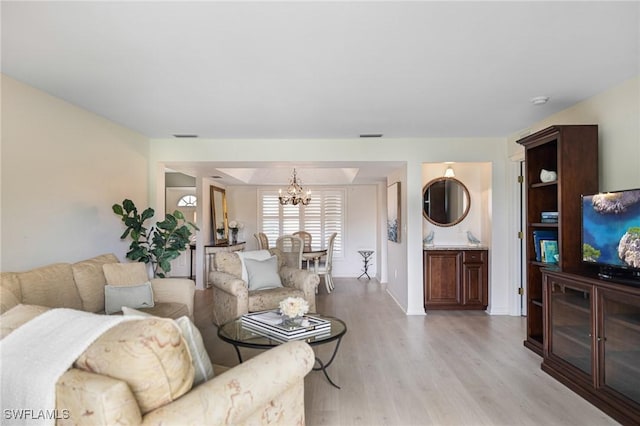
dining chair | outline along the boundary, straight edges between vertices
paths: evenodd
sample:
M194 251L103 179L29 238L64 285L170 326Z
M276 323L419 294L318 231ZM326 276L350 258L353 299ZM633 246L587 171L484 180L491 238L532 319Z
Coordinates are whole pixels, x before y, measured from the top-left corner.
M318 275L324 278L326 289L329 294L335 287L333 282L332 273L332 261L334 248L334 244L337 233L334 232L328 239L327 252L326 257L319 262L317 273Z
M261 250L267 250L270 248L269 245L269 241L267 236L265 233L259 232L260 233L255 233L254 236L257 239L258 243L258 249Z
M302 269L302 262L303 242L301 238L293 235L283 235L276 240L276 247L282 252L286 265L293 268Z
M304 244L304 247L303 251L312 251L312 236L309 232L303 231L298 231L293 233L294 236L297 236L302 239Z

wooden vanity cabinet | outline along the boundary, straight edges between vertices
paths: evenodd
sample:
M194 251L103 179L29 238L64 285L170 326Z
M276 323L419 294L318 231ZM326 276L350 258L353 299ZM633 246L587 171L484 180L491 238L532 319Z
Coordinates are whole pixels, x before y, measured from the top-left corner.
M488 250L472 248L451 248L445 249L436 248L423 250L424 286L424 304L425 310L433 309L466 310L486 310L488 303Z

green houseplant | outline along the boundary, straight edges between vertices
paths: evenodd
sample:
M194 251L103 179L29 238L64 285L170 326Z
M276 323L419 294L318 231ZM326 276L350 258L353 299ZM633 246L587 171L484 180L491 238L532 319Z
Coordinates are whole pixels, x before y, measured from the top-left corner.
M151 264L154 277L164 278L171 269L170 261L180 256L181 252L186 251L193 230L199 230L196 225L185 220L183 213L177 210L170 214L166 214L164 220L153 225L149 228L145 227L145 222L156 214L152 208L147 208L140 215L135 205L130 199L125 199L121 204L114 204L112 208L114 213L120 217L126 228L120 238L124 239L130 236L132 240L126 257L131 260Z

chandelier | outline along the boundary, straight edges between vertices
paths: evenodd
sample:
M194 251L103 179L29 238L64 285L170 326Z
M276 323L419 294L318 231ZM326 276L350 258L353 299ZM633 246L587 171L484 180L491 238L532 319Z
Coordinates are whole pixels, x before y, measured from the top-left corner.
M284 195L282 189L279 190L279 200L281 205L285 205L290 204L297 205L299 204L308 205L311 200L310 195L311 191L306 191L306 194L303 189L297 181L297 177L295 167L293 170L292 178L288 187Z

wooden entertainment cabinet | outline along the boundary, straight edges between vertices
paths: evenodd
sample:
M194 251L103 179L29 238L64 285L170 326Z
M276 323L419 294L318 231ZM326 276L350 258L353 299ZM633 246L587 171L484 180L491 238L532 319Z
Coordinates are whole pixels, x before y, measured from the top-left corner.
M623 424L640 425L640 286L629 285L598 279L596 274L581 270L566 271L542 269L545 334L542 369Z

